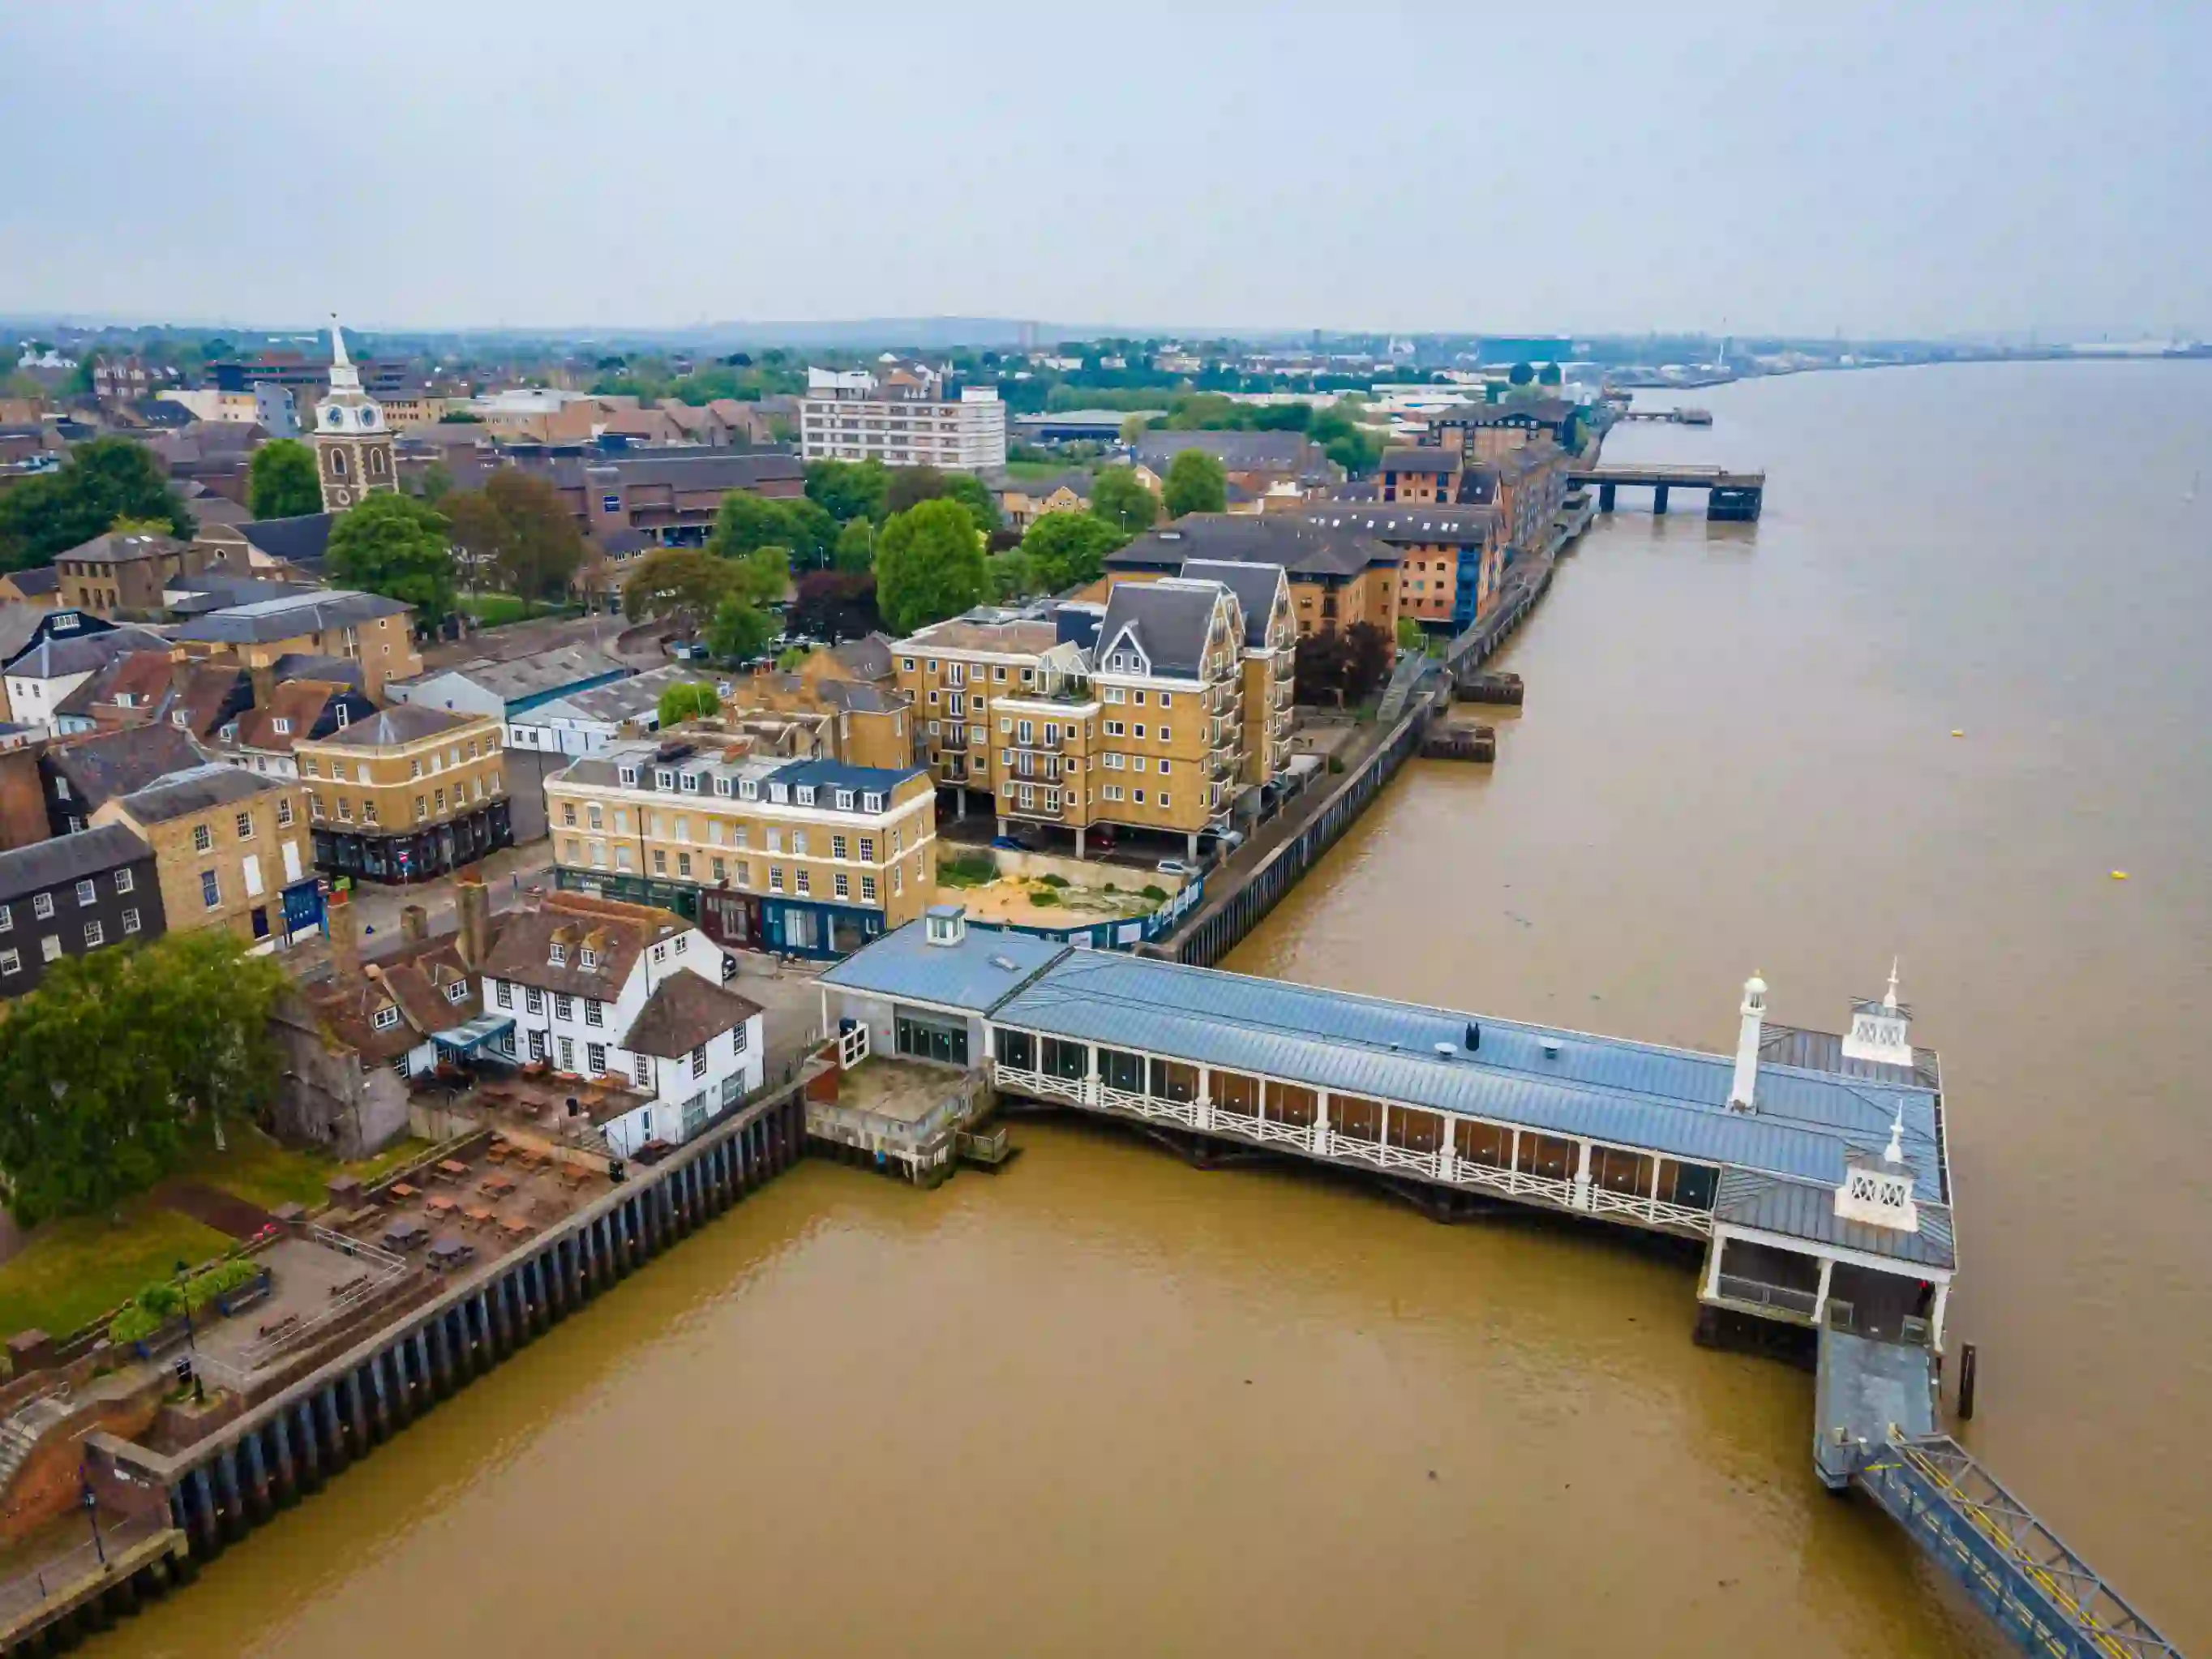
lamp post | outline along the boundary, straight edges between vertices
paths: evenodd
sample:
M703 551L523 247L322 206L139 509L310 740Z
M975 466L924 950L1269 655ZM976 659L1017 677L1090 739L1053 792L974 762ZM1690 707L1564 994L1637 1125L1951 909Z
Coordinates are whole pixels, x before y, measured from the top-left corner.
M87 1516L98 1561L104 1572L108 1565L97 1517L98 1501L90 1483L88 1474L81 1468L81 1504Z

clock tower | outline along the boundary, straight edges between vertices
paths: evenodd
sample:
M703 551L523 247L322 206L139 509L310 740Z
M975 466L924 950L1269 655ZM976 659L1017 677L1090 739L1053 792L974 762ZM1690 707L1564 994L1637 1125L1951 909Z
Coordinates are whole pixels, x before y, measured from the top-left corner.
M337 513L360 502L370 494L397 489L392 439L380 405L363 391L358 369L349 361L339 326L333 316L330 392L316 404L313 438L324 510Z

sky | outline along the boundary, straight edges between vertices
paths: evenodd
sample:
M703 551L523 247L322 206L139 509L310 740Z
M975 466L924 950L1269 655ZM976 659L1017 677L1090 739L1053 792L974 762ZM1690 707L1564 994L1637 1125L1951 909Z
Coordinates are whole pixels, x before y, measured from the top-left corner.
M0 195L0 314L287 325L337 313L364 327L684 327L710 322L968 315L1125 327L1939 336L1999 331L2212 334L2212 4L1947 0L1940 6L1310 3L1306 1L899 5L375 0L341 4L0 0L12 162Z

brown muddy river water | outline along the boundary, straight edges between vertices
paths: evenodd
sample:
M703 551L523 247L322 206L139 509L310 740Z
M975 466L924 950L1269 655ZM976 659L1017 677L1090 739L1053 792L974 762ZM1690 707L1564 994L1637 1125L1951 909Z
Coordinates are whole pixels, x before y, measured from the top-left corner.
M1930 1655L1989 1650L1991 1638L1869 1505L1825 1498L1809 1470L1810 1376L1692 1345L1692 1267L1605 1229L1511 1222L1440 1227L1358 1186L1292 1172L1190 1170L1137 1139L1077 1124L1020 1121L1017 1164L923 1194L854 1170L811 1163L705 1230L211 1565L198 1586L98 1643L102 1655L1558 1653ZM1981 1348L1980 1413L1962 1437L2185 1647L2212 1648L2212 1304L2206 1079L2212 1076L2212 496L2191 489L2212 457L2212 364L2053 364L1803 376L1686 394L1717 414L1712 428L1623 428L1607 453L1766 465L1769 506L1758 526L1707 526L1693 495L1658 521L1636 491L1583 542L1505 662L1529 682L1494 769L1416 763L1228 965L1239 969L1724 1051L1742 978L1763 971L1776 1018L1833 1029L1899 955L1917 1039L1943 1052L1962 1257L1950 1332Z

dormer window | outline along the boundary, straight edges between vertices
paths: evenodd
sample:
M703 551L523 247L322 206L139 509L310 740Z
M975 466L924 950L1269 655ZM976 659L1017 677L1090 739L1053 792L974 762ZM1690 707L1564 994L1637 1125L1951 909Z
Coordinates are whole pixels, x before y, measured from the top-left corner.
M589 970L596 969L599 964L598 952L587 947L580 950L579 955L579 965L582 969Z
M811 786L799 786L796 792L797 804L803 806L813 806L816 801L816 791Z
M172 713L173 726L180 729L185 729L189 724L186 712L183 710L176 710Z
M349 708L342 702L335 705L336 726L340 730L346 728L349 723L350 715ZM279 722L281 730L289 730L289 721Z
M136 706L136 693L122 692L116 696L115 702L118 708L131 708Z
M672 790L675 786L675 775L672 769L657 769L655 774L655 787L661 791Z
M781 783L771 783L769 787L769 796L771 802L777 804L786 804L788 800L788 791L787 786Z
M682 793L697 793L699 790L699 775L694 772L686 772L681 775L680 783Z
M275 717L272 721L272 730L277 735L289 735L292 728L290 720L286 717Z
M235 741L238 728L235 722L226 722L221 727L218 734L221 740L226 742Z
M636 767L626 765L619 769L619 779L622 785L633 787L637 784L639 777L639 770Z
M714 793L719 796L727 798L732 794L732 780L726 776L718 775L714 780Z
M739 798L747 800L754 800L757 799L757 781L749 777L739 781Z
M456 980L447 988L447 999L450 1004L459 1005L465 1001L468 991L466 980Z
M836 792L836 805L838 810L848 811L854 810L854 792L848 789L840 789Z
M396 1006L387 1004L375 1010L372 1017L372 1029L380 1031L392 1029L398 1025L400 1016Z
M549 951L549 964L554 966L562 966L566 964L567 957L567 949L565 944L556 941L550 944Z
M883 798L879 792L864 792L862 798L863 810L871 812L881 811L883 805Z

